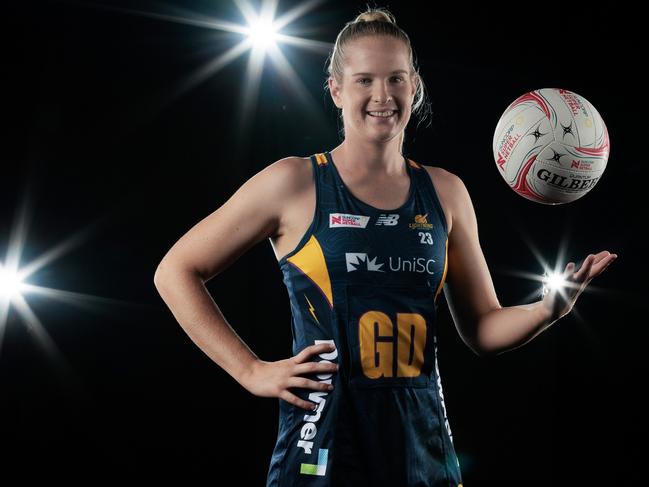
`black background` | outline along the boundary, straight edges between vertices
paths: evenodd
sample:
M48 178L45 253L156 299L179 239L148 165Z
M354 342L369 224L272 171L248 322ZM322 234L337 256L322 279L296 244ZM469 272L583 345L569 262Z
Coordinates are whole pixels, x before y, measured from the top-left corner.
M4 473L15 469L23 480L45 473L50 479L95 478L113 474L127 480L179 473L223 486L230 474L238 485L263 485L277 431L277 400L252 396L197 348L174 319L153 285L153 274L161 258L182 234L225 202L242 183L271 162L290 155L307 156L340 144L335 108L324 88L326 53L286 46L282 49L311 99L307 107L267 58L251 124L237 131L248 53L190 89L177 93L190 74L241 40L240 35L128 13L125 9L179 15L182 8L203 16L244 23L234 2L22 2L3 7L3 139L0 250L4 256L25 203L27 228L21 262L25 264L68 242L70 247L28 279L39 285L85 295L60 300L35 294L25 297L39 323L30 325L14 306L9 313L0 349L0 434L5 452L0 459ZM580 263L588 254L607 249L620 257L581 294L574 311L523 347L492 358L478 358L460 340L444 300L440 300L439 361L447 410L466 485L624 485L644 469L642 446L646 433L644 410L646 319L644 178L646 109L638 69L644 63L638 13L618 2L609 6L539 3L527 12L520 4L497 4L476 8L460 2L440 8L429 2L383 2L410 36L431 103L432 117L418 127L414 117L408 128L404 152L416 162L440 166L460 176L470 191L478 219L481 244L502 306L522 305L539 284L513 275L511 271L543 273L532 249L554 265L561 245L566 245L566 258ZM607 170L592 192L572 204L548 206L530 202L507 188L496 170L491 151L492 132L504 108L520 94L543 87L563 87L584 96L595 105L607 124L612 145ZM278 360L291 355L290 308L271 245L263 241L206 285L238 335L264 360ZM365 2L322 1L285 30L332 45L339 30L365 8ZM300 3L279 1L280 14Z

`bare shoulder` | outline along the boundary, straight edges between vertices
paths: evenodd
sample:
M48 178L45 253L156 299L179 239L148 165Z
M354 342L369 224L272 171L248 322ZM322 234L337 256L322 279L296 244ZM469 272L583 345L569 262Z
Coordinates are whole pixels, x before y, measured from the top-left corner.
M304 188L305 185L312 181L313 175L313 168L309 157L290 156L275 162L278 163L282 163L284 172L291 173L286 175L290 180L290 184L295 187L298 191Z
M284 201L292 202L292 198L301 195L313 183L313 169L309 157L290 156L279 160L269 166L276 166L273 170L273 181L282 188L285 197Z
M287 253L286 246L291 250L296 235L302 235L311 221L315 204L315 188L313 168L309 157L299 157L294 156L284 159L282 172L289 181L284 183L286 187L284 191L283 204L280 210L280 216L277 231L271 241L278 254Z
M268 166L258 174L265 172L264 180L265 184L273 187L274 201L267 201L267 204L276 206L278 218L278 226L275 236L283 233L287 216L298 199L302 197L312 181L312 167L308 157L288 156L273 163Z
M309 162L309 158L294 156L288 156L272 163L262 170L259 174L264 173L268 183L284 190L300 189L305 181L311 177L311 166Z
M443 168L434 166L428 166L422 165L428 172L433 182L434 186L443 208L447 222L448 232L450 235L453 225L453 217L457 214L459 201L458 198L458 193L464 185L460 178L453 173Z
M290 202L291 198L303 190L304 186L312 179L312 171L310 162L308 157L290 156L278 160L270 164L254 176L262 176L265 184L273 188L275 202L268 203L282 202Z

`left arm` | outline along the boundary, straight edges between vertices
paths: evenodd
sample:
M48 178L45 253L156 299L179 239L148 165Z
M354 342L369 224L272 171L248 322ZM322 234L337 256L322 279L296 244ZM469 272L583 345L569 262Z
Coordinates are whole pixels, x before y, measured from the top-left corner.
M480 246L475 212L468 191L460 178L446 170L444 175L452 222L448 245L448 267L444 292L458 332L467 345L478 355L496 355L519 347L527 343L571 310L577 298L593 277L602 272L617 256L604 251L587 257L579 271L573 274L574 264L569 263L564 272L566 290L552 290L542 300L529 304L505 307L501 306L496 295L487 264Z

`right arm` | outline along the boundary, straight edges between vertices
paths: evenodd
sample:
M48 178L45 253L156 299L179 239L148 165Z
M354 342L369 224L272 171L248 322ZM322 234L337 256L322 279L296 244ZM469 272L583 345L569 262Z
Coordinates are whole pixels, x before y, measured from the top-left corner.
M250 178L219 208L195 225L173 245L158 265L154 277L154 285L180 325L196 345L238 382L255 395L281 398L306 409L311 409L314 404L303 400L288 391L288 387L308 387L323 390L326 384L295 376L299 374L332 371L332 364L304 362L311 353L329 351L324 344L308 347L295 357L277 362L266 362L259 359L241 339L227 321L205 287L205 283L228 267L244 253L259 242L278 233L284 206L298 192L302 190L296 165L303 161L289 157L275 162Z

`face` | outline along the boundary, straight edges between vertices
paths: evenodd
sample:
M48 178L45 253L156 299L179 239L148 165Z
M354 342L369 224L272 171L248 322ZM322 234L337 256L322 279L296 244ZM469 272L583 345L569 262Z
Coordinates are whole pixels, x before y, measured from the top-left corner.
M336 106L342 110L346 136L355 136L385 141L398 136L405 128L408 122L417 86L416 74L409 75L410 69L407 46L401 41L389 36L361 37L348 44L345 52L346 56L342 82L340 86L331 76L328 81L331 94ZM386 118L370 115L370 111L387 111L397 110L394 115Z

